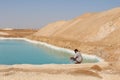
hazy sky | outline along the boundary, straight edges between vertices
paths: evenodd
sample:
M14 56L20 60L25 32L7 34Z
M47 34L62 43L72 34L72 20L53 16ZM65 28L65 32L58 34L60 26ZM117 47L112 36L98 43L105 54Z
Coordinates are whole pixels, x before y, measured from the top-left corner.
M64 20L68 20L81 15L81 14L89 12L95 12L102 11L117 7L120 7L120 0L0 0L0 28L10 27L13 28L38 28L42 27L42 26L55 21Z

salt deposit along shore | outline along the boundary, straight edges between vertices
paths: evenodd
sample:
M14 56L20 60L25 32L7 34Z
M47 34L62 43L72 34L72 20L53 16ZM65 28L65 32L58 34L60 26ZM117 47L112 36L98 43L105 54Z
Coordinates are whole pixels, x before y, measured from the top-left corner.
M101 61L97 63L93 63L77 64L78 65L74 64L53 64L37 65L21 64L22 65L17 64L13 65L0 65L0 80L14 80L12 79L19 80L73 80L77 79L88 80L119 80L120 78L120 73L118 72L116 72L112 71L112 70L109 63L108 62L104 62L102 59L98 58ZM35 41L24 38L3 38L1 37L0 39L2 40L9 39L14 40L12 39L17 40L24 40L35 44L39 44L43 45L56 49L65 50L69 52L69 53L73 53L72 52L71 50L58 47L53 46L46 43L42 42ZM83 55L86 56L88 58L95 58L95 56Z
M36 44L40 45L47 46L45 47L51 48L55 50L66 52L66 53L71 54L73 55L74 53L75 52L69 49L58 47L47 43L38 41L32 40L25 38L8 38L0 37L0 40L22 40L38 45ZM95 59L99 61L97 62L100 62L105 61L103 59L94 55L89 55L81 52L83 57L84 58L89 59L93 59L94 60Z

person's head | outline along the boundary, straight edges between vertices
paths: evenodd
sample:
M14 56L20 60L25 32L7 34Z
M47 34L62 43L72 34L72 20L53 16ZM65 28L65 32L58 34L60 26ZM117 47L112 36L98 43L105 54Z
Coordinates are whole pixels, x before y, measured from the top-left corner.
M77 53L78 51L78 49L75 49L74 52Z

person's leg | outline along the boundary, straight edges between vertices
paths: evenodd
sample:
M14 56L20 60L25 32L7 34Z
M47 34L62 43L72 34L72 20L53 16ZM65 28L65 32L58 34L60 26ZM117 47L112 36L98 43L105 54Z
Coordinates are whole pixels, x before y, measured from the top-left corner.
M81 64L81 62L76 61L75 64Z

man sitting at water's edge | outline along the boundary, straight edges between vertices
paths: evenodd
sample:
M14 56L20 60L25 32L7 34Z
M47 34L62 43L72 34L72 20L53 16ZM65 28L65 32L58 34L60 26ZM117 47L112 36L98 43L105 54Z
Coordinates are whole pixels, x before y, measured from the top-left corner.
M74 50L75 54L74 57L69 58L74 61L75 61L75 64L79 64L82 63L83 58L82 57L80 53L77 49Z

